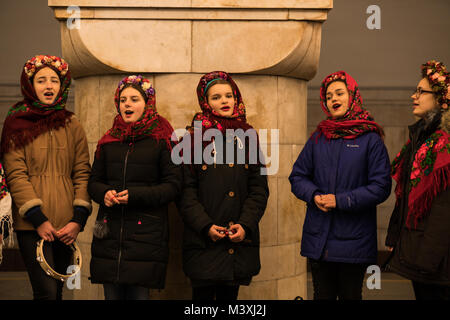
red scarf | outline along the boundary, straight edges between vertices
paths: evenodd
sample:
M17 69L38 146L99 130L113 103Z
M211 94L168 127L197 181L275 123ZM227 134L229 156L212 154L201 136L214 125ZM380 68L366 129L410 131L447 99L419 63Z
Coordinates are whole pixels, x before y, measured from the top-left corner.
M362 98L360 94L358 86L356 82L350 75L343 71L338 71L327 76L323 81L320 90L321 107L327 116L327 119L320 122L315 132L319 132L317 138L322 134L328 139L337 139L341 138L346 139L353 139L367 132L373 131L384 137L383 129L376 123L370 113L363 108ZM329 84L335 81L342 81L345 83L349 93L349 107L345 115L341 118L337 119L333 119L326 105L326 90Z
M66 110L65 107L68 96L71 80L70 72L67 65L62 58L52 56L36 56L29 60L25 65L22 71L21 78L21 89L24 99L18 102L11 107L4 122L1 140L1 156L12 149L21 148L30 143L38 136L50 130L56 130L65 126L73 114L72 112ZM49 105L43 103L38 99L32 83L32 78L38 71L45 67L50 67L57 73L60 78L61 84L59 93L54 102ZM59 68L55 67L56 62Z
M200 128L194 127L194 121L201 121L201 135L201 138L207 129L219 129L224 136L227 129L234 129L232 130L242 129L244 132L248 130L255 130L251 125L247 123L246 116L246 111L241 94L237 85L228 73L221 71L214 71L202 76L197 87L197 94L200 107L202 112L196 113L189 128L188 126L191 137L192 158L194 153L194 130L199 130ZM225 80L230 84L235 98L235 102L232 115L229 117L223 117L213 110L207 101L207 91L210 86L215 80ZM259 139L256 134L256 138L257 150L259 150ZM210 143L210 141L203 141L203 148ZM259 164L261 163L260 155L258 157ZM193 164L193 158L190 160Z
M96 157L99 157L99 151L103 145L114 142L127 142L132 143L146 137L150 137L158 141L162 139L166 142L168 149L172 150L171 138L174 130L170 123L163 117L158 114L156 110L155 95L155 91L150 85L149 80L140 76L132 76L126 77L120 81L119 85L115 93L115 105L118 112L114 120L113 125L97 143ZM135 123L126 123L123 119L120 113L120 94L127 84L134 87L139 91L143 92L146 100L146 104L143 115Z

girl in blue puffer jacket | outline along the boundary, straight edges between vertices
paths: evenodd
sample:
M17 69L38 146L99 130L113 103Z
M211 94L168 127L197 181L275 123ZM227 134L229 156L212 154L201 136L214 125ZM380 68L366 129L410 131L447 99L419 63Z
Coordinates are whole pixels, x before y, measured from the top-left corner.
M383 130L373 119L369 112L363 108L362 101L356 81L344 71L338 71L326 77L322 83L320 90L321 105L328 118L321 122L306 144L295 163L289 179L295 196L307 203L307 211L304 223L301 247L301 255L309 258L313 280L314 292L314 299L349 299L358 300L362 299L362 284L367 266L376 263L377 255L377 237L376 206L387 199L391 190L390 165L388 154L383 141Z

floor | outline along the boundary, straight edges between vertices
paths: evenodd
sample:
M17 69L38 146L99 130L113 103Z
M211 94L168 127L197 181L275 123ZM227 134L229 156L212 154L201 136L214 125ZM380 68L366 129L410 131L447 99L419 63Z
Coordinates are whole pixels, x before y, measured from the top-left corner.
M363 300L415 300L415 298L412 286L411 281L404 278L394 273L388 272L383 272L381 275L381 279L379 289L375 288L369 289L367 283L370 287L374 287L375 282L372 275L366 275L363 285ZM313 296L313 289L311 273L308 273L308 286L307 290L308 294L308 300L311 300Z
M363 288L363 299L368 300L414 300L414 295L411 282L393 273L381 273L381 278L380 289L368 289L367 280L369 280L369 284L374 284L373 278L367 279L372 276L367 274ZM31 287L29 283L27 274L24 272L0 272L0 300L27 300L32 299ZM313 291L312 284L311 274L308 272L308 299L311 299Z

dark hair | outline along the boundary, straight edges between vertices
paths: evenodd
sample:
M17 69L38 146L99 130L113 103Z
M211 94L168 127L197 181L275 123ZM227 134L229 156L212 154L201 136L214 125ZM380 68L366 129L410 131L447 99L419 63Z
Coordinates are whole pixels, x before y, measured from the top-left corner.
M60 74L60 71L53 67L54 66L48 65L44 65L41 67L36 69L36 70L33 75L29 78L29 80L32 86L34 87L34 79L36 74L41 70L47 67L54 71L57 75L61 85L63 81L63 79Z
M120 90L119 97L119 101L120 99L121 94L126 88L131 87L137 90L142 96L145 102L147 102L148 98L143 89L138 85L132 83L128 83Z
M345 80L341 79L338 79L334 80L328 83L325 88L325 95L327 92L327 88L328 90L329 85L335 82L343 82L346 86L347 88L347 84Z
M219 79L218 80L214 80L214 82L212 82L210 86L208 86L206 91L205 93L206 97L208 97L208 93L211 88L217 84L226 84L230 85L231 89L232 88L231 84L227 80ZM233 95L234 97L234 93L233 91Z

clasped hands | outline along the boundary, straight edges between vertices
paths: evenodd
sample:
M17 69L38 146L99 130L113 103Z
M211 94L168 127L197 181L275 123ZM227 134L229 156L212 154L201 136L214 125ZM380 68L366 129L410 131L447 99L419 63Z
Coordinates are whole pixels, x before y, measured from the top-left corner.
M240 242L244 240L246 234L244 228L239 224L232 224L228 229L220 226L214 225L211 226L208 232L208 236L215 242L228 236L231 241L234 242Z
M39 225L36 230L40 237L46 241L52 242L56 239L58 239L62 242L67 245L71 245L76 239L81 229L80 223L74 222L70 222L62 228L57 231L49 221L46 221Z
M314 201L317 207L322 211L327 212L331 210L332 209L336 208L336 198L334 194L326 194L322 195L318 195L314 196Z
M112 207L113 205L120 204L128 204L128 190L124 190L118 193L117 192L116 190L110 190L105 193L104 200L104 202L107 207Z

